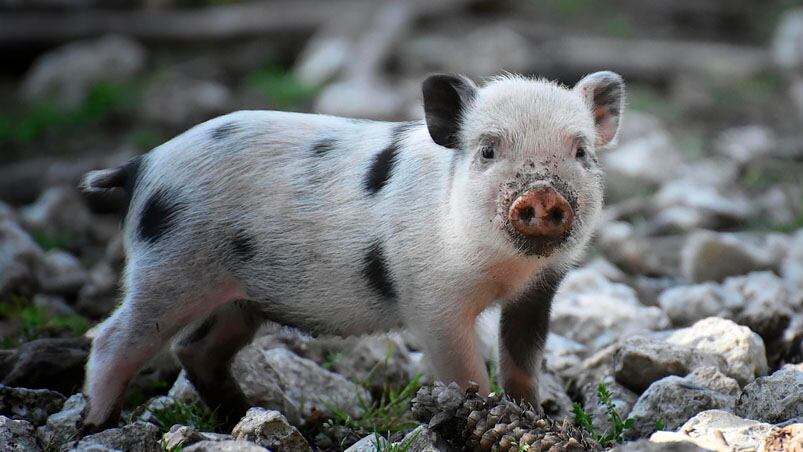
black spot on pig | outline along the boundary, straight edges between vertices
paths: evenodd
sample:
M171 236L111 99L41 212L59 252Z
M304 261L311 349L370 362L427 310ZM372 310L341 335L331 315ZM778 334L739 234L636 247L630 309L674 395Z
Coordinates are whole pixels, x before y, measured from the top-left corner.
M322 157L324 156L336 148L336 140L328 138L320 140L313 144L312 148L312 152L315 156Z
M389 300L395 300L397 295L390 276L386 263L383 249L379 242L375 242L368 250L364 259L364 264L363 275L367 280L368 286L381 296Z
M210 332L214 326L217 320L215 315L210 315L197 327L189 334L181 340L180 345L184 345L182 346L193 344L202 341Z
M247 261L253 258L256 254L256 245L252 236L248 234L245 231L241 230L234 235L231 242L234 255L243 261Z
M139 235L142 240L147 242L154 243L161 239L164 235L174 228L177 219L177 215L186 209L186 205L169 192L164 190L157 190L146 200L141 216L139 226Z
M378 154L376 156L366 176L365 185L366 190L372 195L377 193L385 186L392 176L393 168L396 162L398 153L401 147L401 142L404 138L409 130L420 124L416 122L406 122L396 126L392 132L390 144Z
M211 136L213 140L222 140L230 136L240 128L236 123L226 123L222 125L217 127L211 131Z
M564 272L546 270L541 280L535 282L514 301L503 308L500 323L500 338L513 362L517 366L521 368L529 368L535 363L531 362L539 350L543 350L548 331L551 306L554 295L564 276Z

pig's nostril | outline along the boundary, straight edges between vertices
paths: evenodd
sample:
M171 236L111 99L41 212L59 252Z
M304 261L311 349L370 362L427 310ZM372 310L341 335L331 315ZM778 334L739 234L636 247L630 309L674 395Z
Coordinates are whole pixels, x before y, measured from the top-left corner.
M535 216L535 210L532 206L528 206L524 208L523 208L520 213L520 217L524 222L528 223L532 222Z
M563 222L564 216L564 212L562 209L558 208L554 208L549 211L549 217L552 223L556 225L558 225Z

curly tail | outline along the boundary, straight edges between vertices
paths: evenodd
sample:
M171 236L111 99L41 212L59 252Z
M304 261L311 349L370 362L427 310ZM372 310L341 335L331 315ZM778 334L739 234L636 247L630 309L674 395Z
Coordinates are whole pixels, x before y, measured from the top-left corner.
M119 167L90 171L84 175L79 185L79 189L87 193L101 193L116 188L120 188L124 190L129 199L133 194L134 188L141 163L141 157L135 157Z

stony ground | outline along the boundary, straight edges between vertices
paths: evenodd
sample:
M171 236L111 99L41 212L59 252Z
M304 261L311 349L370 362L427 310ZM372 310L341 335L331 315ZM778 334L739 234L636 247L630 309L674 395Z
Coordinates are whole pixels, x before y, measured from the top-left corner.
M0 120L0 431L0 451L105 450L148 451L350 450L354 451L545 450L803 450L803 134L803 12L783 14L768 43L753 47L767 62L740 74L649 73L620 71L632 84L619 147L600 155L607 172L607 208L587 260L567 276L556 298L540 384L542 407L521 406L495 393L490 397L431 382L429 366L414 339L402 333L354 338L310 337L269 324L234 362L234 374L254 406L232 431L221 432L169 352L154 359L134 381L127 395L119 427L79 439L76 434L86 399L79 393L93 329L118 303L120 273L124 263L115 198L84 199L74 187L85 170L118 164L207 117L244 107L310 110L382 119L420 116L417 84L428 69L454 70L482 77L502 68L525 71L532 66L532 36L516 32L506 17L488 21L465 38L458 31L474 19L467 12L437 23L402 21L406 34L377 19L373 32L387 31L386 43L368 51L363 42L384 42L372 35L352 37L351 50L366 57L356 69L334 51L342 37L325 30L312 38L291 67L280 57L271 64L250 62L262 43L242 45L227 54L181 50L159 51L122 35L93 39L54 49L40 56L21 78L0 85L14 105ZM477 322L485 353L494 375L497 312L491 311Z

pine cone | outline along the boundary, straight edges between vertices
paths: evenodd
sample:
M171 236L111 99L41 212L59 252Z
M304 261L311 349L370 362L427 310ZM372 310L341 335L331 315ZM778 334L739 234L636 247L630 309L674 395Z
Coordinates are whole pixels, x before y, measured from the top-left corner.
M486 398L479 396L476 384L463 393L455 383L447 385L435 382L435 386L423 386L412 401L412 412L419 421L426 423L451 445L459 450L482 452L493 451L518 452L520 444L527 444L530 451L568 452L599 451L604 449L586 433L566 420L561 424L543 415L529 404L520 404L506 397L493 394Z

